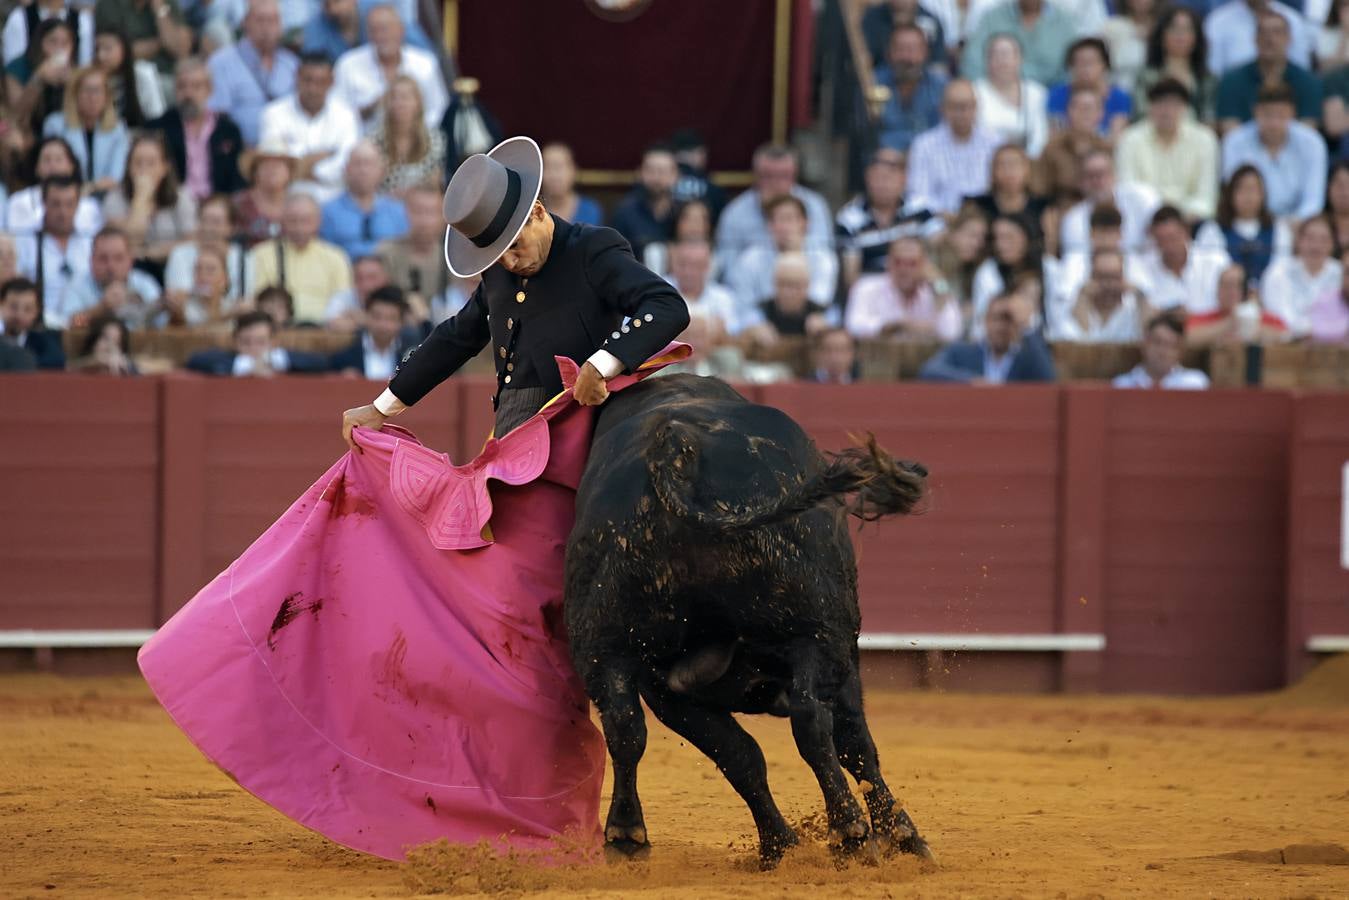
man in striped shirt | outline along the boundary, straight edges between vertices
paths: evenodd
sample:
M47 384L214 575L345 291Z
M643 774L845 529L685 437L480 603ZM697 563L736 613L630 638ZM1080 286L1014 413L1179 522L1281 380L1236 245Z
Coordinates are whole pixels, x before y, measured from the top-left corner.
M965 80L956 80L949 83L943 95L941 124L916 138L910 151L908 174L911 204L941 214L955 214L966 197L984 193L988 190L992 157L1000 143L997 136L977 125L977 104L972 84Z

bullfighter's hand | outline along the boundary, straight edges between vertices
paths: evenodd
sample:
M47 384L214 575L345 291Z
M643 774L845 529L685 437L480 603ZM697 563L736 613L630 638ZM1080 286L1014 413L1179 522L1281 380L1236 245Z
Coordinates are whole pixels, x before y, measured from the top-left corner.
M573 395L580 405L591 406L601 404L608 398L609 394L604 378L595 366L589 362L585 362L582 366L573 389Z
M372 404L347 410L343 413L342 434L344 440L352 451L363 454L363 449L352 439L352 431L355 426L367 427L379 431L388 418Z

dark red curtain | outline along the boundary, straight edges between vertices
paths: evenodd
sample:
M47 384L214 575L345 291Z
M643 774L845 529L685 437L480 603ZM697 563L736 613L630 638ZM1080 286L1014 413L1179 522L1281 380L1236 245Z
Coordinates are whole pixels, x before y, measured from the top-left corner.
M603 21L581 0L459 0L459 71L480 78L482 103L500 119L507 134L525 133L540 141L561 140L573 146L579 167L590 169L633 169L639 162L642 149L684 127L696 128L708 140L712 170L747 169L754 146L770 138L776 0L653 0L648 9L630 22Z

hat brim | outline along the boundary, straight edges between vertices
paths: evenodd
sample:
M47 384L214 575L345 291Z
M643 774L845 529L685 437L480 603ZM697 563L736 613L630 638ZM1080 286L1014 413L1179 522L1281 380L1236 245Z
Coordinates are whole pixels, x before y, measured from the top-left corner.
M454 228L447 226L444 247L445 261L451 273L460 278L468 278L479 274L496 262L516 239L526 223L541 189L542 161L541 150L534 140L526 136L507 138L486 155L519 174L521 181L521 192L517 206L498 239L486 247L479 247Z

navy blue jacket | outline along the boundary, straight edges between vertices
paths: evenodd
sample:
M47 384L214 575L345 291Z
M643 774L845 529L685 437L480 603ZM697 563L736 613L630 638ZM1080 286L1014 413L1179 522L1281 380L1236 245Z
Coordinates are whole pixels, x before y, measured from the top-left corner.
M357 332L353 343L329 357L330 370L337 372L353 369L365 376L365 359L363 343L365 328ZM398 359L402 359L409 351L419 343L421 336L415 328L409 327L403 329L395 342L395 351Z
M37 368L63 370L67 364L63 344L63 333L58 330L33 330L26 333L23 346L35 357Z
M221 348L211 348L193 353L185 365L189 369L203 374L229 376L233 374L234 361L238 354L232 350ZM287 350L290 363L289 373L306 374L329 372L328 357L322 354L301 351Z
M984 377L984 343L960 342L948 345L923 365L919 376L923 381L965 382ZM1048 347L1037 334L1026 334L1016 352L1007 377L1008 382L1042 382L1055 380L1056 376L1053 360Z

